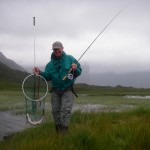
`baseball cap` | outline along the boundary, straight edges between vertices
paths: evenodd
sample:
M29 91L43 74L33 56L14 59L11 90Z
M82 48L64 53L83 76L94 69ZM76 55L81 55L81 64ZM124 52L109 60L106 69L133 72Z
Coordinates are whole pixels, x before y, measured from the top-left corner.
M61 42L57 41L52 44L52 49L58 49L63 48L63 46Z

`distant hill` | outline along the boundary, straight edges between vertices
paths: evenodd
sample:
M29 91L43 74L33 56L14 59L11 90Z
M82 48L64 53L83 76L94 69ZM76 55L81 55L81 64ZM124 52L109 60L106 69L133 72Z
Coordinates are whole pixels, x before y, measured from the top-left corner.
M21 89L21 85L23 81L23 80L28 74L28 73L17 70L12 69L10 68L6 65L0 62L0 90L4 89L7 90L11 88L14 89L14 88L17 89Z
M28 74L28 73L17 70L12 69L10 68L6 65L0 62L0 81L4 80L8 81L19 82L23 80Z
M2 52L0 52L0 62L6 65L12 69L17 70L19 70L25 72L26 70L21 66L14 62L13 60L6 58Z
M150 88L150 71L132 72L126 73L122 73L118 74L113 72L99 73L90 73L89 71L90 69L88 65L86 64L82 64L82 75L78 78L76 83L85 83L89 85L108 86L112 86L114 87L119 85L129 87L146 88ZM0 85L2 85L2 81L6 83L6 82L21 83L25 77L26 75L27 77L28 73L26 73L25 69L17 64L12 60L8 59L0 52ZM38 67L42 70L44 70L44 67L40 66ZM30 68L29 71L31 73L32 68Z
M114 87L119 85L128 87L133 86L131 87L144 88L150 88L150 71L142 71L140 72L119 73L110 72L104 73L90 73L86 75L86 74L81 75L81 76L78 81L80 83L86 83L92 85L108 86L112 86ZM82 82L83 81L85 82Z

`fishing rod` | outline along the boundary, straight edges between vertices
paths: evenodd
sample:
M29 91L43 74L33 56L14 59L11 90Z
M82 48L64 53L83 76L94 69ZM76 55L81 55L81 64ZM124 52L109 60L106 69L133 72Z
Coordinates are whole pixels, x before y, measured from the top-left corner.
M99 37L106 29L121 13L128 7L129 3L123 7L109 22L108 23L101 31L91 43L87 48L82 54L77 61L78 63L81 59L90 48ZM73 75L70 74L72 70L72 67L64 77L62 80L65 80L69 74L70 79L73 79Z

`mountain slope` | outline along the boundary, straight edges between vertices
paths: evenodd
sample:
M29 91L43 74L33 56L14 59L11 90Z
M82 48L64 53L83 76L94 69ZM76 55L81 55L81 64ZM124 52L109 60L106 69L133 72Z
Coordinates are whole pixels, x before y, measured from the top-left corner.
M25 73L25 69L19 65L17 64L12 60L5 57L1 51L0 53L0 62L15 70L17 70L24 71Z
M90 74L90 77L88 81L88 84L96 85L109 86L115 86L119 85L124 86L130 87L129 86L141 88L141 87L146 88L150 88L150 71L144 71L140 72L132 72L119 74L111 72L107 73L100 73Z
M0 62L0 80L4 80L18 82L22 81L23 78L27 75L28 75L28 73L17 70L14 70L10 68L6 65Z
M10 68L6 65L0 62L0 90L5 89L15 88L16 90L16 88L19 89L17 88L21 89L21 85L24 79L28 74L28 73L17 70L14 70Z

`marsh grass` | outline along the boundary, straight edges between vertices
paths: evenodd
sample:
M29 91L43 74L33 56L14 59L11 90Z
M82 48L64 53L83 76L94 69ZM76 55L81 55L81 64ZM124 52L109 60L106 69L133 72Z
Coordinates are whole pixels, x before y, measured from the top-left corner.
M27 129L22 132L15 134L5 141L0 142L0 148L7 150L21 150L27 149L34 150L43 149L66 150L127 150L125 149L132 150L138 150L149 149L150 145L150 127L149 129L150 121L150 110L142 107L131 111L123 112L115 113L117 112L97 113L88 113L74 112L71 121L70 129L69 133L61 135L56 133L52 122L47 122L34 128Z
M128 150L148 150L150 146L150 107L150 100L148 99L145 100L141 99L128 99L124 98L124 95L135 95L147 95L150 93L149 89L142 89L126 88L118 87L115 89L108 87L99 88L93 87L92 89L88 87L83 88L77 87L79 90L79 97L75 99L75 103L80 105L85 104L100 104L106 106L104 110L100 112L89 112L91 113L77 111L73 113L71 120L70 129L68 134L61 135L56 133L55 130L50 111L50 105L46 106L46 112L45 117L46 122L38 126L31 128L26 129L21 132L13 134L4 141L0 141L0 149L5 150L22 150L26 149L33 150L40 150L44 149L57 150ZM16 114L25 113L25 102L24 97L21 91L0 91L0 110L12 110ZM122 111L114 112L113 110L117 109L123 106L127 106L129 105L135 106L134 109L126 109ZM47 100L46 98L46 103L49 103L49 94Z
M22 92L20 91L12 91L0 90L0 109L1 111L8 110L14 110L16 106L17 108L17 109L24 106L20 106L23 105L23 99Z

